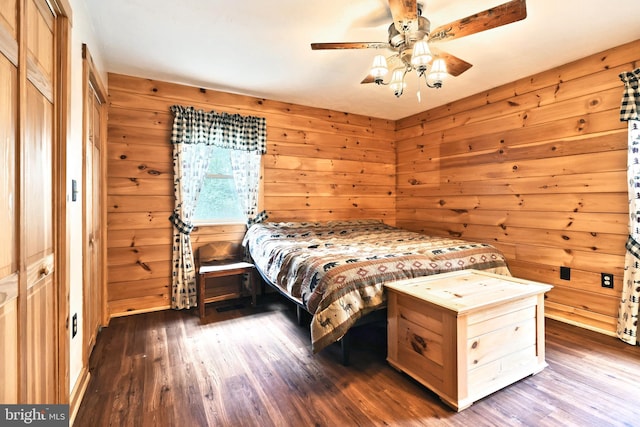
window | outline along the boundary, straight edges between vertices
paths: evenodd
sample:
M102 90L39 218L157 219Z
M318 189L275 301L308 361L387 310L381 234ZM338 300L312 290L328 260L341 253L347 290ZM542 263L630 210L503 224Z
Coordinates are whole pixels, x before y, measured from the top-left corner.
M232 150L214 146L207 146L210 156L208 168L198 197L195 211L193 217L194 222L200 224L227 222L246 222L246 218L242 211L242 207L234 181L231 157Z
M267 212L257 212L262 154L266 153L266 118L198 110L193 107L174 105L170 109L175 114L171 135L173 150L174 188L174 209L169 219L173 225L171 307L175 309L187 309L197 304L196 278L190 234L195 225L202 225L229 222L246 224L264 220ZM213 146L222 147L224 152L216 151ZM240 209L240 216L236 209Z

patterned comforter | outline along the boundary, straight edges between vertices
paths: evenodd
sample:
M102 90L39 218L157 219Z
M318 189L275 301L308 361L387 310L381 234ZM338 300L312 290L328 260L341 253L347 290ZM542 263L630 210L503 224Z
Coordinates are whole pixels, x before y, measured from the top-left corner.
M510 275L503 255L491 245L441 237L433 237L397 228L372 220L322 222L320 223L266 223L251 225L242 243L248 248L255 265L270 282L303 304L312 315L311 328L312 347L315 352L340 339L361 316L386 305L386 296L382 289L385 282L470 268Z

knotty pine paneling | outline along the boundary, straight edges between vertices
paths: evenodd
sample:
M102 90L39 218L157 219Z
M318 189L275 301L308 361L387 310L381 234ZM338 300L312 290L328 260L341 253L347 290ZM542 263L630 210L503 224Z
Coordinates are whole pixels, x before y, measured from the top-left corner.
M397 121L396 221L399 226L436 235L448 235L492 243L506 253L512 273L516 276L549 283L555 286L547 295L547 315L606 333L614 333L624 265L624 244L627 235L626 124L618 118L622 87L618 74L635 68L640 60L640 41L636 41L414 116ZM601 272L614 273L614 290L600 287ZM571 281L559 279L560 266L571 267Z
M115 74L110 74L107 162L107 224L108 308L111 316L169 308L171 276L171 250L172 230L168 218L173 208L172 155L170 132L173 119L169 106L176 104L217 111L262 116L267 118L268 153L264 158L263 205L272 221L309 220L330 220L354 218L376 218L395 224L396 161L395 140L395 122L321 109L219 92L199 88ZM241 241L245 231L245 225L222 225L214 227L197 227L191 235L194 250L207 243L215 241Z
M174 104L268 117L268 155L264 158L264 206L272 220L327 220L345 218L377 218L415 230L491 242L506 253L513 275L555 284L547 299L550 316L610 333L615 322L622 275L626 220L626 126L617 119L622 87L617 74L634 68L634 63L639 60L640 42L634 42L476 95L471 97L394 122L114 74L109 75L110 96L108 178L109 224L108 245L113 256L113 279L108 282L111 315L159 309L168 306L169 278L162 279L170 267L156 255L170 252L171 227L166 220L171 211L172 171L168 140L172 117L167 107ZM194 248L215 240L240 240L244 232L243 226L199 227L193 234ZM614 273L614 290L600 288L600 272ZM559 280L559 266L572 267L572 280Z

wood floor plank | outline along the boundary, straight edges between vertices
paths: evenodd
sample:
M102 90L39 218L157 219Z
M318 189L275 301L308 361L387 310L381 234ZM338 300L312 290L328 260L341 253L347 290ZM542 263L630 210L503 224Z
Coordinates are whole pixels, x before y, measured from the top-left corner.
M457 414L441 402L437 395L386 363L385 325L370 325L355 332L351 366L340 365L340 346L334 345L315 355L311 353L308 327L297 325L294 307L274 296L255 308L224 303L208 305L205 321L201 323L195 312L170 310L115 318L100 332L90 363L91 379L75 421L75 426L443 426L637 426L640 419L640 347L633 347L613 338L548 319L546 323L546 358L549 366L536 375L528 377L477 402Z

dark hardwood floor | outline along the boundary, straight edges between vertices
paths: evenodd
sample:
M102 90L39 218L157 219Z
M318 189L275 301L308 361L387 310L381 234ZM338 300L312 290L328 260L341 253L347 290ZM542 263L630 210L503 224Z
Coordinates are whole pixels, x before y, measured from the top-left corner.
M315 355L311 354L308 328L297 325L294 307L274 296L256 308L208 304L206 321L202 325L194 311L167 311L116 318L100 333L90 363L91 379L74 424L81 427L114 426L502 426L640 426L640 347L632 347L616 339L551 320L546 320L547 369L480 400L458 414L450 409L434 394L404 374L393 369L385 361L385 331L383 325L363 327L355 334L350 367L340 365L340 346L334 345Z

